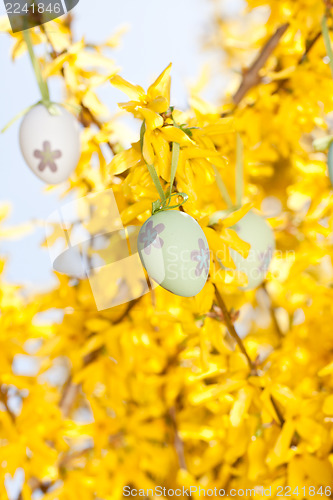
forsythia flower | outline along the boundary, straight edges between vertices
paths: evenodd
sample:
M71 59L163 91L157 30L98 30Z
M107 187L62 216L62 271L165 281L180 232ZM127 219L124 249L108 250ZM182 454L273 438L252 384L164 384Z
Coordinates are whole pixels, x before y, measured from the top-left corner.
M15 482L22 500L121 499L126 485L145 490L159 485L174 489L184 487L255 490L258 498L284 497L314 499L329 497L333 481L333 333L333 273L332 258L333 202L324 153L313 151L312 138L332 127L326 115L333 110L333 84L320 31L321 18L331 7L315 0L247 0L245 13L221 19L221 0L216 0L215 31L209 43L224 55L221 69L231 84L217 106L208 103L193 90L190 109L181 112L170 107L170 65L146 91L116 76L114 62L99 56L105 45L89 47L83 41L71 44L71 26L63 18L46 26L56 51L41 61L44 74L63 79L68 101L81 106L79 118L83 126L81 159L67 189L80 195L112 188L125 225L143 223L157 194L146 165L154 164L164 189L169 186L173 142L181 145L174 191L190 195L183 209L198 220L205 232L212 252L211 276L202 291L194 298L180 298L159 287L133 302L98 312L88 280L75 280L58 274L55 289L26 298L21 288L5 283L5 260L0 261L0 479L2 500ZM250 248L232 228L252 206L262 209L274 230L277 248L267 280L255 290L243 291L231 277L231 247L246 257ZM123 147L125 134L115 117L104 120L105 108L95 94L95 87L112 76L112 83L132 99L120 107L145 124L143 145L135 141L127 151ZM217 170L234 200L236 154L234 129L240 132L244 144L245 204L212 227L209 222L212 213L227 209L214 180ZM264 48L265 60L256 74L251 66ZM15 35L15 54L25 51L21 33ZM32 31L34 44L45 42L45 35L38 28ZM48 244L57 242L61 233L56 224ZM236 99L237 87L249 79L244 94ZM2 225L0 238L14 234ZM110 165L104 146L114 155ZM92 69L95 55L101 70ZM222 270L216 256L222 254ZM110 217L106 206L102 217ZM109 248L102 251L107 259Z

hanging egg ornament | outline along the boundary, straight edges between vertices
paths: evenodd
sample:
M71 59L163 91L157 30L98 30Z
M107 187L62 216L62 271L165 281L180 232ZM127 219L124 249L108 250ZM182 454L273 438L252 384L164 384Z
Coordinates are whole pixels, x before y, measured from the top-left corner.
M79 125L74 116L60 105L52 105L56 108L57 114L51 114L43 104L38 104L29 111L25 116L21 124L19 136L21 151L26 162L32 171L42 180L48 184L57 184L67 180L76 167L80 157L80 136Z
M188 297L197 295L202 289L207 281L210 264L210 254L208 244L204 232L194 218L183 212L176 210L155 212L142 226L138 237L138 250L142 263L150 277L165 289L177 295Z
M248 277L248 284L242 289L250 290L259 286L264 280L268 270L275 248L275 241L273 232L265 218L255 212L251 209L247 214L236 223L231 229L235 230L240 238L251 245L251 249L247 258L243 258L239 253L230 248L230 255L234 262L238 272L242 272ZM226 211L220 211L213 214L210 218L210 225L218 223L218 221L227 217L231 213Z

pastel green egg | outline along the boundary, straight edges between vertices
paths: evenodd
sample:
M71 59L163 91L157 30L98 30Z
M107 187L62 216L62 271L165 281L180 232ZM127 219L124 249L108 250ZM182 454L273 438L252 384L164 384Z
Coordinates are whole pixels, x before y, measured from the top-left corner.
M143 225L138 235L138 250L142 263L150 277L164 288L175 294L186 297L194 296L201 291L207 280L210 263L210 254L208 244L204 233L199 224L189 214L176 210L158 212L150 217Z
M244 290L254 289L262 283L267 273L275 248L275 241L273 232L265 218L251 210L232 227L237 233L240 238L251 245L251 249L247 258L243 258L239 253L232 249L229 250L236 267L237 271L245 273L248 279L248 283ZM210 224L214 224L228 216L231 213L227 211L220 211L213 214L210 218Z

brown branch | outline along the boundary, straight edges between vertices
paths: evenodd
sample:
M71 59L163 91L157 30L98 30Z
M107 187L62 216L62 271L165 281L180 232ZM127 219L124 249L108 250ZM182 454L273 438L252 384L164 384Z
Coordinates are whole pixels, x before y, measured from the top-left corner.
M307 57L309 53L317 41L321 36L321 32L318 32L312 39L307 42L306 48L304 52L300 58L297 63L297 66L302 65L307 59ZM273 95L277 94L280 90L284 88L289 79L290 78L286 78L279 81L276 88L272 94Z
M252 374L256 374L256 369L252 361L247 352L242 340L237 333L231 319L230 314L222 297L216 285L214 284L216 298L219 306L222 311L225 323L230 334L234 339L238 345L241 351L245 356L247 360Z
M269 307L270 315L276 331L280 339L284 337L284 336L283 332L282 332L276 317L275 308L271 297L268 291L265 283L262 284L262 289L263 289L270 303Z
M60 401L59 406L62 411L63 415L67 418L69 415L74 405L77 396L80 389L80 385L78 384L74 384L72 381L72 377L70 376L66 383L62 393L62 396Z
M275 400L271 394L270 398L271 402L278 417L280 426L282 427L284 425L285 421L281 413Z
M0 402L2 402L9 416L13 423L15 423L16 418L14 413L13 413L9 407L8 402L8 392L7 390L3 391L1 387L0 392Z
M319 31L312 39L307 42L306 49L301 57L298 62L298 66L299 65L303 64L306 60L309 53L317 41L321 36L321 31Z
M260 82L261 78L259 73L262 68L265 64L269 57L277 46L280 40L286 31L290 23L285 23L279 27L271 37L266 43L261 50L258 56L250 67L245 72L241 83L236 93L234 94L233 99L234 104L238 105L251 88L255 86Z
M103 129L103 123L98 120L94 115L90 109L86 107L81 100L79 104L82 110L79 117L80 122L85 128L89 127L92 123L96 125L100 131ZM51 50L51 54L52 59L55 59L66 52L66 50L60 53L56 51L48 34L43 24L39 27L45 36L47 41L50 46ZM105 144L107 144L111 151L114 156L116 153L115 149L115 145L109 141ZM64 75L64 69L63 66L60 71L63 77ZM89 119L85 118L88 116Z
M187 468L184 450L184 446L183 442L180 437L177 424L176 417L176 411L174 407L173 407L171 408L170 408L168 413L171 419L171 421L173 426L174 434L174 447L178 458L179 466L182 470L187 470Z

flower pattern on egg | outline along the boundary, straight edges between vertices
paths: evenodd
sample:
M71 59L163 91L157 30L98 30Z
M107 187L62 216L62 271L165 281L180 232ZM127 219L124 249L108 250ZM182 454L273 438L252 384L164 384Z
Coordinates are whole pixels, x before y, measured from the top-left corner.
M52 149L50 141L43 141L43 149L41 150L36 149L34 152L35 157L41 160L38 166L39 171L44 171L46 167L49 167L52 172L56 172L58 168L55 160L61 157L63 153L59 150L52 151Z
M273 250L272 246L268 246L268 247L265 251L260 253L259 256L260 266L257 268L261 271L259 272L265 272L267 271L271 260L273 255Z
M152 246L159 249L164 245L164 240L158 235L165 229L165 225L162 223L157 224L154 228L153 224L153 220L149 220L146 225L144 229L139 236L139 241L143 244L144 250L147 255L150 255Z
M210 253L208 248L206 248L204 241L200 238L198 241L199 250L193 250L191 253L191 259L197 262L198 262L195 272L195 276L200 276L204 270L207 275L209 271L210 259Z

